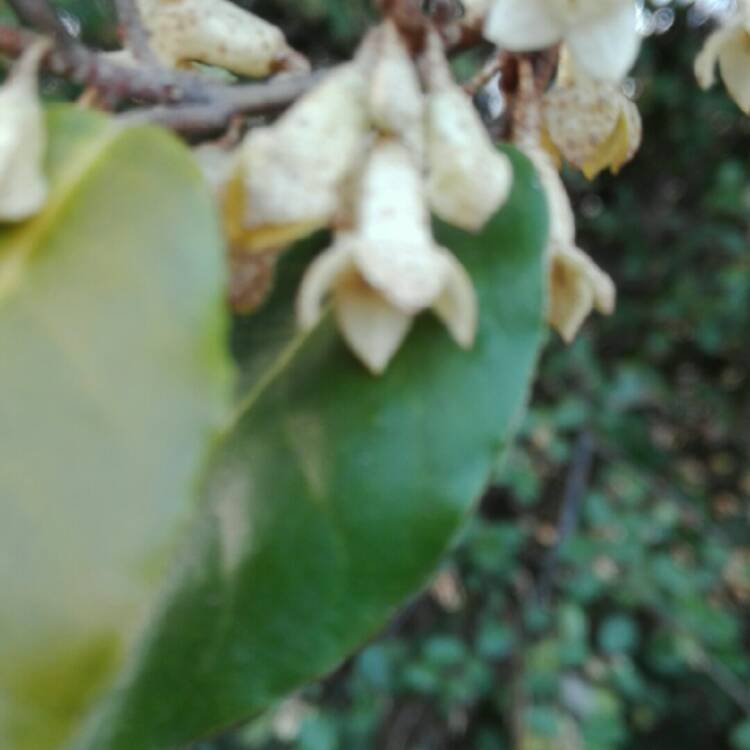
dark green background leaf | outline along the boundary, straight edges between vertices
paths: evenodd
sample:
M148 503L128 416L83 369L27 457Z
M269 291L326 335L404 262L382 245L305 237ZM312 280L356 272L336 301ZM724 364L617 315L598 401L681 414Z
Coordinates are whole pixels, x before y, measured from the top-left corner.
M474 278L481 301L481 329L475 349L467 354L456 347L436 320L423 317L383 379L373 379L349 354L328 319L310 337L293 339L280 354L272 371L255 387L211 463L204 489L211 510L203 521L181 583L152 628L139 659L77 747L89 750L165 750L253 714L296 686L328 670L371 634L426 580L487 481L499 451L506 445L521 415L541 339L543 294L542 253L546 232L545 203L528 161L513 153L517 179L510 202L477 237L439 225L439 240L458 254ZM237 338L247 367L254 368L279 329L285 331L301 263L297 252L286 263L275 295L265 311L245 323Z

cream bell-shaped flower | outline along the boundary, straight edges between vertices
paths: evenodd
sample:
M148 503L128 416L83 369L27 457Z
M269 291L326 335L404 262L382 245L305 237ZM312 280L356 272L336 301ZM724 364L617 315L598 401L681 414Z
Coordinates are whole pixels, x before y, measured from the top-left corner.
M549 297L547 320L568 344L574 339L583 323L593 309L608 315L614 311L616 300L616 289L610 277L595 265L589 256L577 247L575 241L575 218L566 190L549 154L541 147L524 149L536 167L548 204L550 227L548 246L548 289Z
M731 97L746 114L750 114L750 1L740 0L734 13L723 26L711 34L707 39L702 50L695 60L695 72L699 85L704 89L710 88L716 81L715 71L718 64L722 79Z
M49 46L43 42L28 49L12 70L7 80L0 89L0 221L13 222L24 220L37 213L43 206L49 191L43 169L43 162L47 140L43 111L39 100L37 79L39 63Z
M290 47L280 29L227 0L137 0L143 23L149 34L151 48L162 63L169 66L182 66L195 62L203 63L226 69L238 74L254 77L262 77L281 70L308 70L306 59Z
M470 98L454 80L444 53L442 40L434 33L429 36L424 60L428 82L426 118L428 180L427 188L430 205L435 214L449 223L469 231L478 231L505 202L510 192L513 178L512 168L507 157L496 150Z
M396 140L382 139L375 144L362 173L352 231L338 232L333 245L311 264L302 283L297 304L298 321L303 329L311 329L322 315L323 301L330 294L336 319L345 340L360 360L376 375L383 372L409 331L414 315L430 307L445 324L454 338L464 348L470 347L475 339L478 314L476 297L471 280L459 262L446 250L436 245L432 237L420 170L407 149Z
M636 6L634 0L496 0L485 21L484 32L486 38L506 50L516 52L544 49L565 40L577 66L596 79L619 81L626 75L636 58L640 42L636 24Z
M581 171L591 180L607 167L615 174L634 156L640 146L642 135L641 117L636 106L624 93L619 85L608 81L599 81L578 73L574 78L557 84L544 95L542 109L545 144L557 159L561 157Z
M236 176L227 190L225 212L230 231L248 250L284 245L330 223L340 204L343 183L365 153L369 136L369 123L367 101L367 77L356 61L337 68L310 92L295 103L274 125L251 130L240 148Z

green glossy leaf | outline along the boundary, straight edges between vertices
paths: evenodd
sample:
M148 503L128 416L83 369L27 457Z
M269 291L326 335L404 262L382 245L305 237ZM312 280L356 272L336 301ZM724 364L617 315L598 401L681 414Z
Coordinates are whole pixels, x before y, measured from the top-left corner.
M181 581L149 633L139 658L77 746L89 750L165 750L255 713L289 690L329 670L379 628L407 597L424 584L485 485L499 451L508 443L523 407L541 339L543 295L542 251L547 230L544 200L528 161L514 153L516 181L511 200L478 237L439 225L439 239L458 254L474 278L481 299L481 331L475 348L467 353L456 347L436 320L424 315L384 377L374 379L349 355L329 318L307 337L296 337L281 348L269 370L268 349L289 326L293 292L306 259L296 252L285 265L276 293L265 311L245 323L238 335L239 354L256 377L261 361L266 368L217 451L203 487L210 506Z
M194 481L226 412L230 384L222 300L223 278L220 237L211 198L185 149L168 134L149 128L123 130L104 117L71 107L53 108L48 119L51 140L47 168L53 187L45 211L27 224L0 228L0 547L0 746L5 750L48 750L66 740L123 660L154 599L195 503Z

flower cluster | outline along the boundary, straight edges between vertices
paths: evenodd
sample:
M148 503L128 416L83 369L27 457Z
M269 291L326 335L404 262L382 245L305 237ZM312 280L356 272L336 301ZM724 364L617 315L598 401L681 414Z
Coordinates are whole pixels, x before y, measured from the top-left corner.
M563 160L591 179L606 168L615 173L633 156L641 141L641 117L621 86L638 50L634 0L464 0L465 15L448 19L442 35L426 20L420 33L405 35L393 15L369 33L352 61L336 68L271 125L253 128L232 154L212 145L199 150L200 160L219 194L232 255L251 291L239 288L236 295L249 309L257 306L267 290L276 256L297 240L325 227L332 232L332 244L312 262L300 286L296 315L303 330L315 327L329 303L346 343L373 373L383 372L408 333L416 315L432 310L460 346L470 348L477 332L478 305L472 281L456 257L435 242L431 228L432 215L468 232L478 232L503 204L513 183L510 163L494 146L470 98L454 80L444 49L445 41L471 27L517 58L520 86L510 109L515 113L513 140L534 162L550 206L551 226L548 247L549 320L567 342L573 338L592 308L610 314L615 302L614 284L576 245L574 214L558 173ZM137 0L153 53L167 66L203 63L251 77L304 68L308 63L288 45L281 30L227 0ZM36 85L39 52L30 50L0 91L5 103L0 129L0 220L17 220L33 214L43 203L47 189L41 167L45 136ZM699 60L699 73L708 81L717 58L727 79L736 38L746 42L746 9L711 39ZM559 63L552 86L548 75L539 83L527 52L543 51Z
M315 326L322 313L324 300L329 297L340 329L350 347L372 372L382 373L405 337L416 314L431 308L463 348L472 345L477 325L477 304L472 282L454 255L435 243L431 231L430 213L468 231L478 231L506 200L513 176L507 159L495 150L468 95L454 82L438 35L431 32L416 59L396 26L387 20L367 37L354 60L336 70L270 127L251 130L239 151L236 173L224 196L232 243L252 253L285 246L323 226L334 231L334 243L313 262L302 282L298 300L298 320L303 329Z

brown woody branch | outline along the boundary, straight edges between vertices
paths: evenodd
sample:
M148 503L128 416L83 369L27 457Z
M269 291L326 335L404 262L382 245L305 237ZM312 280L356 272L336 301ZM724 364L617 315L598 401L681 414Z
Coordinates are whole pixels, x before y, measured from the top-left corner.
M215 85L204 77L195 74L141 66L135 67L114 62L103 53L93 51L74 41L62 43L56 40L41 62L43 68L49 72L81 85L94 88L117 99L132 99L153 102L207 101ZM0 53L17 58L27 49L47 37L35 32L0 24Z
M180 132L198 135L222 129L236 115L247 115L271 113L283 109L307 91L317 81L323 76L325 72L319 72L312 74L303 74L286 77L277 81L241 86L226 86L215 92L215 96L206 103L189 103L170 106L162 105L132 110L124 113L120 116L121 121L133 124L147 122L161 125Z
M255 84L231 85L219 83L201 74L174 70L155 65L142 64L134 66L115 62L104 53L91 50L74 40L56 38L49 51L42 60L42 66L46 71L96 91L109 101L126 101L149 104L157 106L131 111L122 116L125 120L157 122L182 132L204 132L221 128L233 114L270 112L282 109L310 88L320 75L290 75L267 82ZM20 56L25 50L46 37L35 32L0 24L0 53L13 58Z

